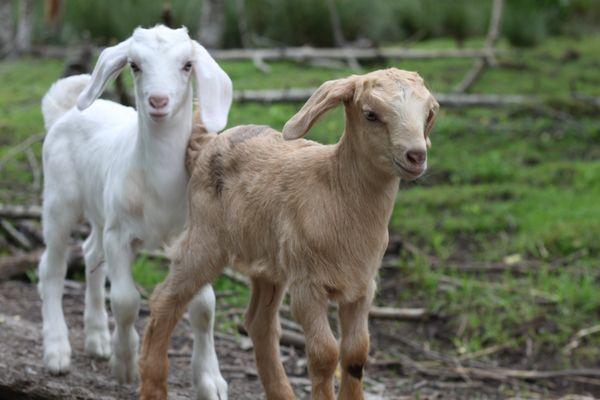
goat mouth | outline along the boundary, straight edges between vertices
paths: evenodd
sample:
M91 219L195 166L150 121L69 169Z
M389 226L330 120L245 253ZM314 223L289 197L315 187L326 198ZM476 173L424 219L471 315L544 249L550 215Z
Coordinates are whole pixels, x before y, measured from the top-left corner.
M152 119L155 120L161 120L165 118L168 114L169 113L157 112L150 112L149 114Z
M394 164L399 170L401 177L405 179L412 180L416 179L422 175L425 172L426 168L424 165L420 167L412 168L406 167L400 162L395 159L392 160Z

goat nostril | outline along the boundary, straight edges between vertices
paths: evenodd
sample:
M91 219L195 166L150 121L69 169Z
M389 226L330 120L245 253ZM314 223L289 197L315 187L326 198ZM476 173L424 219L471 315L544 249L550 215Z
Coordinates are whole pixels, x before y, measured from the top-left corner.
M152 107L156 109L160 109L166 107L170 99L166 96L150 96L149 98L149 102Z
M422 165L426 160L426 152L421 150L412 150L407 152L406 157L410 162L416 165Z

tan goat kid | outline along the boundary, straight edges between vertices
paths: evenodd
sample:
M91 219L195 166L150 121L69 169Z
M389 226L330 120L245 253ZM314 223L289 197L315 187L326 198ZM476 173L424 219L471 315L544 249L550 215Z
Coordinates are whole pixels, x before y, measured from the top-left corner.
M304 328L313 399L334 399L333 375L340 358L340 350L328 322L327 313L329 299L339 303L342 376L339 399L363 399L362 375L369 348L368 314L375 291L375 277L388 241L388 225L400 179L415 179L425 171L428 139L439 106L417 73L388 68L365 75L325 82L285 126L282 134L265 126L239 126L217 135L205 133L201 127L197 127L188 151L192 171L189 187L189 217L186 229L171 250L172 268L165 282L155 289L151 302L151 320L145 332L140 363L142 400L167 399L168 349L171 333L187 305L199 288L215 279L229 262L252 279L252 297L246 315L246 327L253 341L258 371L268 399L295 399L279 356L279 334L278 309L285 291L289 289L293 316ZM346 128L338 144L324 145L301 139L321 115L341 103L345 104Z

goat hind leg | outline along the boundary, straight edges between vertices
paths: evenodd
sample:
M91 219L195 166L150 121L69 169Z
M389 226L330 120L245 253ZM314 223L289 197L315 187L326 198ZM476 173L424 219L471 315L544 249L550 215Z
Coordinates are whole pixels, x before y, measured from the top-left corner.
M139 310L141 298L133 280L131 272L131 265L134 259L134 255L128 240L116 231L106 231L103 238L105 255L111 284L110 297L111 307L115 320L115 326L112 336L112 344L113 350L110 360L111 368L119 383L132 383L137 377L137 353L139 345L139 336L134 326Z
M281 329L278 314L280 304L286 288L280 284L275 284L262 279L253 278L252 283L252 298L246 316L246 327L252 339L254 346L254 353L260 378L269 400L287 400L296 399L284 369L280 357L279 341L281 333Z
M70 202L63 198L47 196L43 210L43 230L46 247L39 264L39 282L38 287L42 302L43 330L43 359L46 369L53 374L62 374L69 371L71 351L68 335L68 328L66 324L62 307L62 299L65 277L67 269L68 243L71 231L78 219L80 210L75 201Z
M207 233L203 235L190 228L182 234L174 247L170 272L165 281L155 288L150 303L151 317L144 334L139 364L141 380L140 393L140 400L167 400L168 359L167 354L172 332L188 304L201 287L209 283L215 278L225 265L225 256L219 249L219 243Z
M208 400L212 399L227 400L227 383L223 378L219 369L219 364L214 345L214 328L215 306L216 301L214 291L211 285L207 284L201 288L191 302L188 308L189 317L194 336L194 343L192 359L192 369L193 379L197 400Z

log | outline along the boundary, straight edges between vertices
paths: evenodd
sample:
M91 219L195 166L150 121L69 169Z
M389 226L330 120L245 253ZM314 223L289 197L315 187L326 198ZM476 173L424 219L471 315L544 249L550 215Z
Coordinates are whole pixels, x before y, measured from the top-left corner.
M0 258L0 282L11 279L24 274L29 270L36 267L43 253L43 249L37 249L30 252L13 255ZM69 268L83 267L84 264L81 246L77 245L72 245L69 251L68 262Z
M24 206L18 205L0 204L0 218L11 219L40 219L42 211L40 206L36 205Z
M333 48L317 48L308 46L300 47L262 48L216 49L209 49L209 53L217 60L238 61L253 60L257 58L267 61L290 61L303 62L313 59L331 59L346 61L349 55L358 60L383 60L387 59L394 60L412 59L417 60L446 59L466 59L481 58L490 54L482 49L415 49L395 47L355 47ZM54 58L63 58L68 55L68 52L73 50L73 46L69 49L57 46L38 46L33 49L32 54L39 57ZM505 50L493 49L493 55L507 54ZM95 50L99 52L104 48L100 47Z
M536 105L543 104L542 99L536 96L520 95L475 94L450 94L436 93L436 98L441 105L445 107L496 107L517 106ZM289 88L287 89L253 90L246 90L236 91L234 94L235 101L242 103L296 103L305 102L317 88Z
M443 58L455 59L472 58L481 58L488 54L485 50L475 49L459 49L423 50L393 47L385 48L365 48L355 47L333 48L316 48L308 46L300 47L237 49L220 49L210 50L211 55L216 59L220 60L235 61L250 60L257 58L267 61L282 61L286 60L299 61L305 61L311 59L337 59L345 61L350 57L359 60L396 59L408 59L425 60ZM493 50L494 55L504 52L497 50Z

